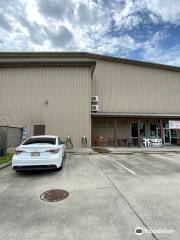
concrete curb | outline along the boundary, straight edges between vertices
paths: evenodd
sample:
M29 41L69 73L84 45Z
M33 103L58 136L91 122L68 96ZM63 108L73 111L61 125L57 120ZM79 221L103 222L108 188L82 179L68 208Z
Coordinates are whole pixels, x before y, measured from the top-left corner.
M0 170L1 170L11 165L11 161L0 165Z
M92 153L94 152L81 152L71 151L67 152L67 153L75 155L90 155L105 154L110 154L117 155L115 154L119 155L118 154L120 155L140 153L145 154L160 154L173 153L180 154L180 152L179 151L175 151L173 150L171 151L128 151L116 152L110 151L109 153L101 152L100 153L96 152Z
M123 154L121 155L126 154L132 154L136 153L147 154L161 154L172 153L176 154L174 153L179 154L180 154L180 152L178 151L147 151L141 152L135 151L133 152L110 152L110 154Z
M67 153L75 155L95 155L99 153L94 152L96 153L92 153L88 152L90 153L86 152L88 153L81 152L77 152L73 151L75 152L72 151L71 152L67 152Z

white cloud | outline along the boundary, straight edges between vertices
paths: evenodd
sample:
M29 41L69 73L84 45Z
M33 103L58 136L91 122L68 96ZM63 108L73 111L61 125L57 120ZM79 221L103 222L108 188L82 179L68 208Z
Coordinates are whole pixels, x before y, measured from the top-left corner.
M72 34L64 25L60 25L60 26L57 27L59 28L55 28L54 26L53 30L51 29L46 28L44 29L53 48L58 48L58 47L63 49L64 48L70 44L73 39L73 35Z
M147 9L148 9L154 13L160 16L161 16L162 20L165 21L173 23L180 25L180 1L178 0L146 0L146 5Z
M130 57L134 51L141 51L141 57L146 60L153 61L162 61L165 63L180 64L179 56L175 53L179 53L180 46L171 47L171 52L165 50L161 47L161 43L168 37L164 29L158 29L154 31L150 30L151 25L158 26L159 23L171 23L180 26L180 0L163 1L159 0L65 0L7 0L5 1L0 1L0 51L44 51L52 50L67 51L85 51ZM144 27L142 35L137 38L136 31L143 25ZM151 37L147 39L146 34ZM130 34L131 30L134 35Z
M180 45L177 45L177 46L170 48L169 51L163 51L163 49L157 48L153 48L150 50L149 48L149 51L145 51L144 56L144 58L142 58L146 61L149 61L164 64L169 65L180 66Z
M141 22L141 19L137 16L135 15L137 11L141 8L139 4L139 1L128 0L124 1L117 1L113 6L112 4L111 13L112 17L115 22L117 28L126 28L131 29L136 26Z
M116 2L114 3L116 3L113 7L112 15L115 21L117 26L122 27L124 26L127 27L131 28L138 25L141 21L141 20L145 21L145 19L137 19L136 13L144 11L144 10L149 11L149 15L154 23L159 23L160 19L161 17L162 21L163 21L175 24L180 25L180 1L178 0L135 0L137 1L131 0L124 0L124 4L122 4L122 1Z
M97 47L97 51L103 53L107 53L111 54L116 53L119 51L128 53L127 52L137 49L138 47L139 49L139 44L135 42L135 40L129 36L127 35L124 36L114 37L113 38L109 37L103 38L105 39L100 40L100 42Z

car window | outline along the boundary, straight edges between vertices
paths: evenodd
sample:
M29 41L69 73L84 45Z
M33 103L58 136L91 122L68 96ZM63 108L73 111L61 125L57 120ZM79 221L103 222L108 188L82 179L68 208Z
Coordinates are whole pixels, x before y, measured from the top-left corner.
M23 145L36 144L50 144L55 145L56 143L56 138L44 138L46 137L40 138L41 137L37 138L30 138L26 140L23 144Z
M61 138L59 136L58 139L58 145L64 144L63 143L63 142Z

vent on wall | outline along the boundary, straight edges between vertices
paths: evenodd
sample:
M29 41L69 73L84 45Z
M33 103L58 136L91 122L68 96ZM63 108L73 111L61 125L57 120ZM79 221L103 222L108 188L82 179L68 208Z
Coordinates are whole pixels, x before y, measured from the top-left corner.
M98 96L92 96L91 98L91 102L94 106L95 105L99 102Z
M99 110L99 105L91 105L91 111L94 112L98 112Z
M91 99L91 111L94 112L98 112L99 110L99 100L98 96L92 96Z

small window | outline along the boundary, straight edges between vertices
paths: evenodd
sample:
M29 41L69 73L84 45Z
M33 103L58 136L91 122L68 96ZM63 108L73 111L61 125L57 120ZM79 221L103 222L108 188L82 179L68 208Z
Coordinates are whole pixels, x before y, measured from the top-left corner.
M23 144L23 145L38 144L50 144L55 145L56 143L56 138L50 138L42 137L44 138L38 137L34 138L30 138L26 140Z

